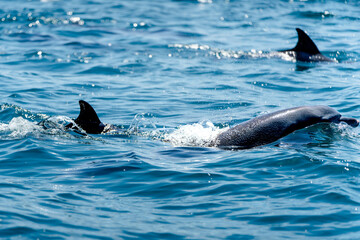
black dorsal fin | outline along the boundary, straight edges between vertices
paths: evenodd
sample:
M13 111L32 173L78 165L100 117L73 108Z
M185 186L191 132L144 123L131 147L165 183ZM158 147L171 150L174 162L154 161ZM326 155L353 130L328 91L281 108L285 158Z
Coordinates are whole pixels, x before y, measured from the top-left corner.
M302 30L298 28L296 28L296 30L298 34L298 40L297 45L292 49L288 51L302 52L309 53L307 54L313 55L320 54L320 52L315 44L309 36Z
M97 134L102 132L105 126L100 120L92 106L88 103L85 101L81 100L79 101L80 109L80 113L78 117L74 120L77 125L79 126L88 133L92 133Z
M97 123L100 124L101 122L92 106L88 103L85 101L81 100L79 101L80 109L80 113L75 122L80 121Z

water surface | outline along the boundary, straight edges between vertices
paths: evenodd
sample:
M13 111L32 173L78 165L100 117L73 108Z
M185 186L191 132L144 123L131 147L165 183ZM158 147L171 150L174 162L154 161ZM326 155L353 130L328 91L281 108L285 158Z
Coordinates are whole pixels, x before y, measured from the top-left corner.
M96 1L18 1L0 1L0 189L0 236L7 239L262 239L270 236L275 239L305 239L319 237L331 239L358 239L360 196L359 181L360 167L359 130L343 125L319 125L298 131L272 144L244 151L226 151L205 146L220 131L256 116L285 108L303 105L330 105L344 115L360 119L359 104L360 81L359 60L359 6L358 2L334 1L214 1ZM93 105L102 121L129 130L131 134L81 135L64 131L61 124L78 116L80 98ZM336 60L340 63L297 63L275 51L294 47L297 40L296 27L302 28L310 35L324 55ZM44 129L36 124L49 117L56 119L54 128Z

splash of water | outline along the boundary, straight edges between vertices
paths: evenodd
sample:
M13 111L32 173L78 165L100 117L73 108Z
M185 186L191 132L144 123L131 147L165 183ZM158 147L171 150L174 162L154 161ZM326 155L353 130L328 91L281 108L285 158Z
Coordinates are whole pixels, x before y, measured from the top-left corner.
M76 133L70 129L66 129L66 125L71 122L74 123L73 120L65 116L54 116L44 120L39 123L30 121L21 117L16 117L12 119L8 124L4 123L0 123L0 132L1 138L7 138L17 139L26 137L30 135L37 137L39 137L42 135L76 135ZM79 134L82 136L84 134Z
M32 133L42 131L42 127L39 126L35 123L29 121L21 117L15 117L7 124L1 123L0 126L0 132L3 133L10 132L9 136L7 137L14 138L22 138Z
M225 128L221 129L217 127L210 121L206 121L204 122L196 123L182 126L178 127L174 132L168 133L164 135L164 141L170 142L173 146L184 146L207 147L211 147L216 137L222 132L229 128Z

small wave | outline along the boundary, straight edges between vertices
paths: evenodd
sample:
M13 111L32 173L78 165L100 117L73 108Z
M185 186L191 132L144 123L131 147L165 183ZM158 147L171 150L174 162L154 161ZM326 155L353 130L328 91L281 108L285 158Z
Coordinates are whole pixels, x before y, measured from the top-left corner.
M91 49L98 49L105 48L106 46L99 43L79 41L72 41L65 43L64 46L69 46L80 49L88 48Z
M98 30L93 29L91 30L76 31L72 30L62 30L58 31L58 34L61 36L75 38L90 37L88 36L97 37L102 37L106 35L112 35L116 33L109 31L105 30L101 30L97 29Z
M8 117L10 118L7 120L11 120L12 119L14 114L20 116L24 118L33 120L38 119L44 119L48 117L47 115L43 114L35 114L28 110L16 105L12 104L5 103L0 105L1 119L1 121L3 121ZM40 90L36 88L32 88L34 89L24 90L22 92L30 91L31 92L37 92Z
M294 15L299 17L300 18L320 19L322 19L336 17L334 16L336 15L330 12L325 10L326 11L298 11L291 13Z
M114 67L99 66L95 66L83 71L77 73L80 74L96 74L113 75L120 75L128 73L124 71Z

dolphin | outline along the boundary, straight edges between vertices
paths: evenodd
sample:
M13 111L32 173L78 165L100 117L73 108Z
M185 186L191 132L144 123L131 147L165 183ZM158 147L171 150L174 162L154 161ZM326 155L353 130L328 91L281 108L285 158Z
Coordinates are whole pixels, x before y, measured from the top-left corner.
M336 62L335 60L327 57L321 54L321 53L315 44L312 40L304 31L299 28L296 28L296 29L298 36L298 41L295 47L291 49L278 51L290 55L288 56L294 57L297 61L312 62Z
M353 127L359 126L359 121L354 118L344 117L336 110L328 106L301 106L299 107L289 108L260 116L235 126L221 133L216 137L211 146L228 149L247 149L271 143L297 130L319 123L339 123L343 122ZM76 127L72 122L64 127L78 130L77 125L88 134L101 134L117 128L110 124L106 124L102 123L91 105L83 100L79 100L80 110L79 116L74 120Z
M93 108L90 104L83 100L79 101L80 108L80 112L78 116L74 121L76 124L78 126L87 133L92 134L99 134L105 132L106 125L102 123L97 115L97 114ZM75 130L78 130L76 126L75 127L73 123L70 123L65 126L67 128L75 128Z
M325 106L301 106L299 107L291 108L278 111L260 116L235 126L221 133L217 136L213 145L220 148L241 149L247 149L271 143L297 130L319 123L337 123L344 122L353 127L357 127L359 124L359 120L352 118L342 117L340 113L331 107Z
M64 126L65 130L72 130L77 133L81 135L94 134L98 134L107 133L114 130L115 131L122 132L127 134L127 131L124 131L120 128L114 125L110 124L105 124L101 122L97 114L92 106L87 102L83 100L79 100L80 112L77 118L72 121ZM38 125L46 129L57 127L53 123L51 117L46 119L39 122Z

